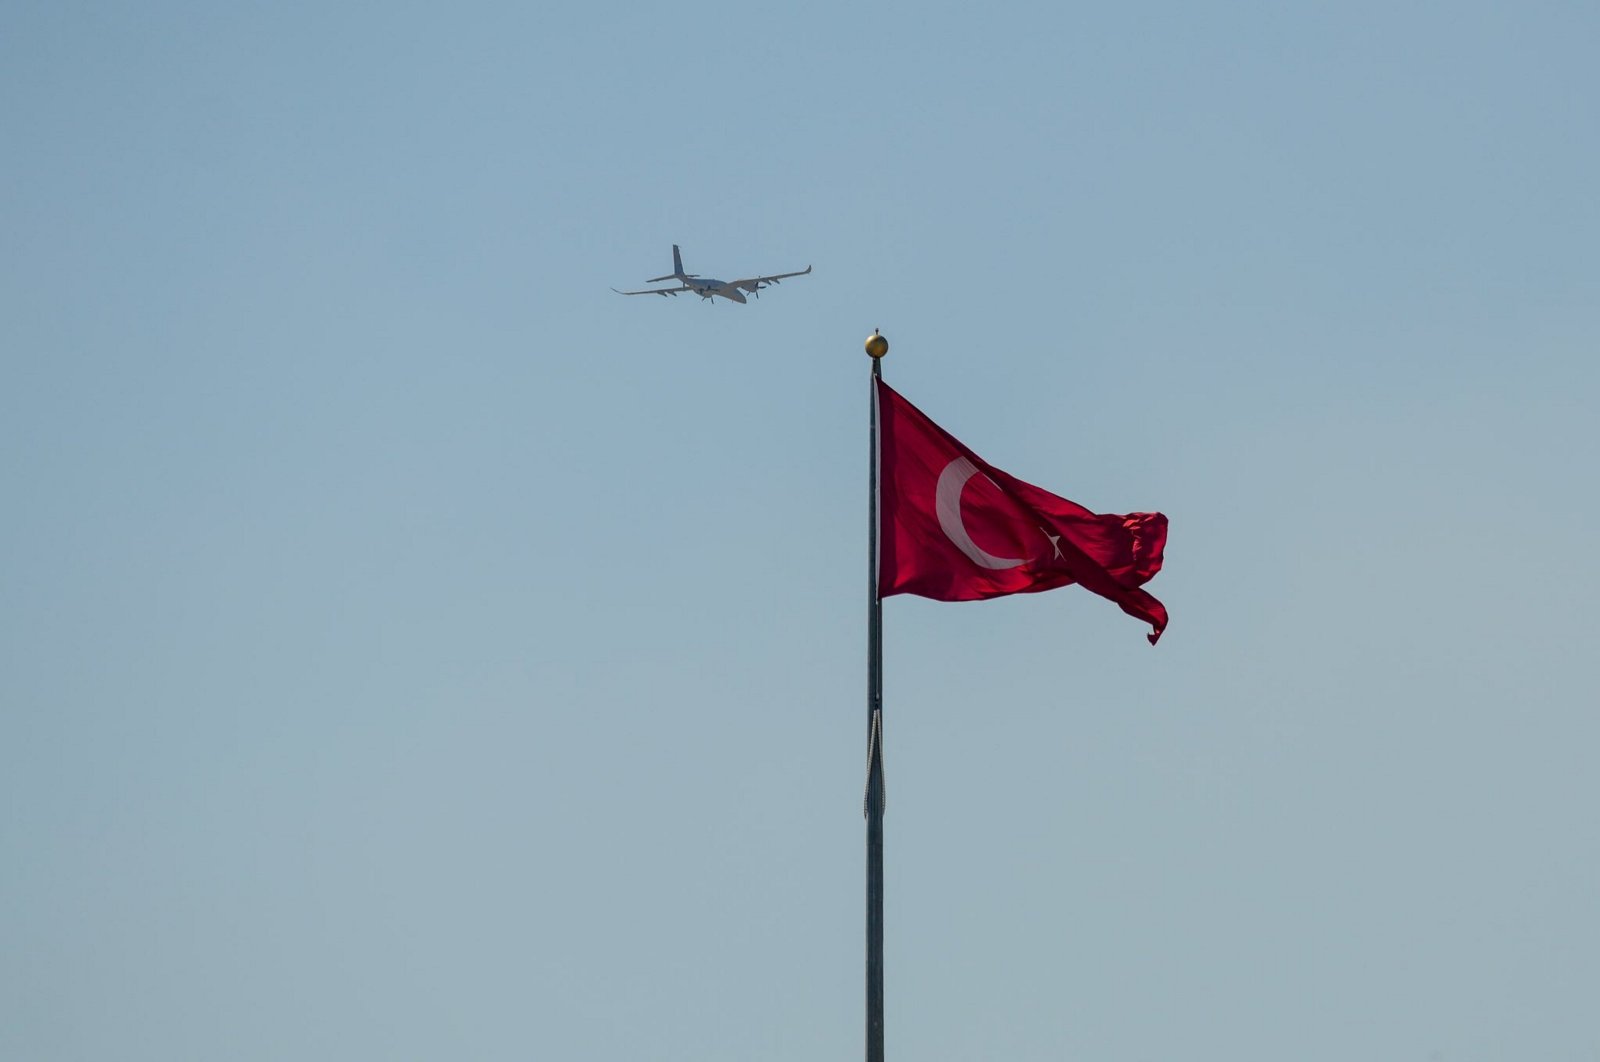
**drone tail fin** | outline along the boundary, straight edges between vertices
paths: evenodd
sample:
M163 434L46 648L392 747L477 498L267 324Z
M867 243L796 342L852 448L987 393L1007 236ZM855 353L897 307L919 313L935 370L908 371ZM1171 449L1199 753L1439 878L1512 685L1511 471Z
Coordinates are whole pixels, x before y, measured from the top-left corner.
M654 278L647 282L651 283L674 279L684 280L686 276L683 269L679 247L675 243L672 248L674 272L665 276Z

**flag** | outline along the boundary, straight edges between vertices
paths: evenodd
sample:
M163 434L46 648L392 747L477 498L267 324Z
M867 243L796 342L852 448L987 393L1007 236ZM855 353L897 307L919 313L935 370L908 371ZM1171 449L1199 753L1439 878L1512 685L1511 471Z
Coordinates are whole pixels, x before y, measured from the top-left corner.
M912 594L943 601L962 601L1053 589L1075 583L1118 604L1123 611L1152 625L1148 640L1154 645L1168 623L1164 605L1140 588L1161 569L1168 522L1162 513L1099 514L1017 479L988 464L886 384L876 378L879 425L880 511L878 595Z

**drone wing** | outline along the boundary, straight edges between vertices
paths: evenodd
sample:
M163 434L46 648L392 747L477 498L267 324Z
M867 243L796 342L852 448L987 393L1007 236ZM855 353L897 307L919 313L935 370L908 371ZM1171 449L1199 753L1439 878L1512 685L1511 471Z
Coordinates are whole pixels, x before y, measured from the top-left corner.
M809 265L802 271L748 278L732 281L731 285L748 292L755 292L764 287L775 284L782 279L809 274L813 268Z
M628 295L657 294L664 296L670 295L675 296L681 292L696 290L686 285L675 288L657 288L634 291L620 291L614 288L612 290L619 294Z

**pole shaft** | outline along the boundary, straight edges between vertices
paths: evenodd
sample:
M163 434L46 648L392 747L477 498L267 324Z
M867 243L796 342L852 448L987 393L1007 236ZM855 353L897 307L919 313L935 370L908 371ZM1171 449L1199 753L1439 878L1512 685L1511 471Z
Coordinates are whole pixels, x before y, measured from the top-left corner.
M880 358L872 358L869 501L868 660L868 774L865 809L867 823L866 954L866 1062L884 1062L883 933L883 832L884 784L882 757L882 613L879 591L879 424L877 383L880 377Z

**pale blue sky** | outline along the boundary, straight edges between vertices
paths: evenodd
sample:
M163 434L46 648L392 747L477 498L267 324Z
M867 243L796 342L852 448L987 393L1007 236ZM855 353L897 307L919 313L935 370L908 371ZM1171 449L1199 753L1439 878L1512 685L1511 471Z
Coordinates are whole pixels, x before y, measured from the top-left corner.
M1168 567L1150 587L1173 614L1160 647L1110 604L1076 590L968 605L886 602L888 1048L893 1059L1557 1062L1600 1058L1600 861L1593 474L1600 296L1600 10L1589 4L693 5L12 3L0 13L0 1057L24 1062L235 1060L820 1060L862 1051L866 333L885 330L894 386L993 464L1096 509L1169 514ZM816 269L745 306L613 296L667 270L674 241L694 273Z

